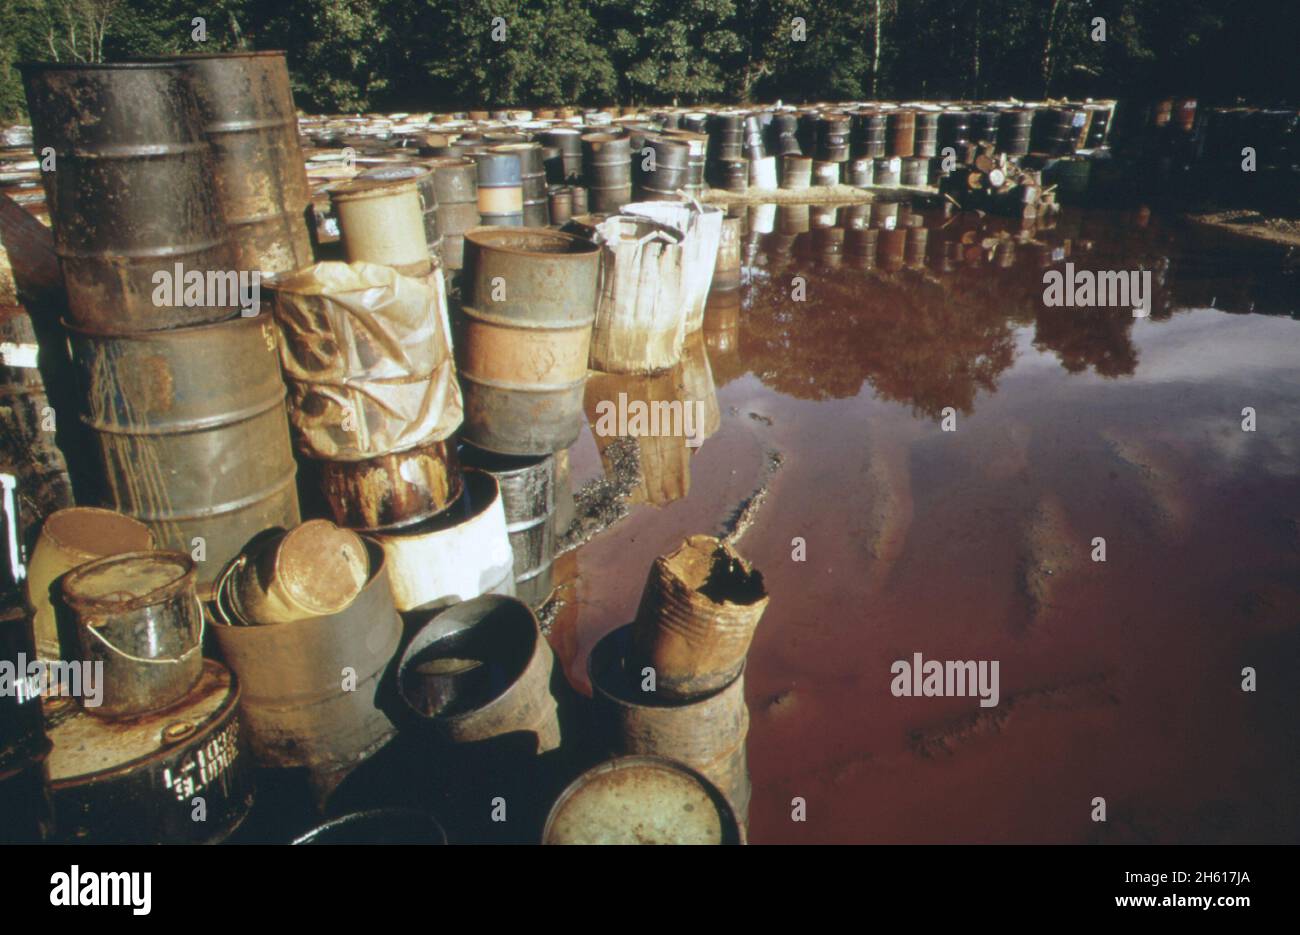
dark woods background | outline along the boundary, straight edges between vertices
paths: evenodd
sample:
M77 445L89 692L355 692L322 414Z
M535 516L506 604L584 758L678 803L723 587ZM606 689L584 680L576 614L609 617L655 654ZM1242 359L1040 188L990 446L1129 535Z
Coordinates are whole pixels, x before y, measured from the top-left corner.
M1212 103L1268 103L1300 100L1300 0L637 0L15 0L0 0L0 119L21 119L24 98L14 63L25 59L108 60L137 55L247 48L288 49L298 106L312 112L448 110L472 106L880 98L978 98L1187 94ZM1093 17L1105 18L1106 42L1091 39ZM192 40L193 17L205 18L207 41ZM505 20L505 42L493 40L495 16ZM792 39L795 17L805 21L805 40Z

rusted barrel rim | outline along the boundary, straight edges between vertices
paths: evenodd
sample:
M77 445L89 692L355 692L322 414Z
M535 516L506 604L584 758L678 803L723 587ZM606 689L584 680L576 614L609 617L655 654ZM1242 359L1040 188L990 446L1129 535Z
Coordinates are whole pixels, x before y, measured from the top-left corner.
M464 232L464 238L480 249L520 256L534 257L550 259L567 256L582 257L599 252L599 246L586 240L567 233L534 227L507 228L479 226ZM550 244L560 248L555 250L533 249L517 244L521 242L532 241L535 245Z
M359 175L357 178L344 182L329 189L330 200L342 202L386 197L413 192L419 194L416 178L390 179L367 178Z
M260 311L255 316L243 316L238 308L233 308L232 317L213 322L155 331L106 331L82 327L73 323L65 318L60 318L60 324L69 332L94 338L134 338L144 343L151 340L162 338L179 331L184 331L187 336L201 331L227 327L233 320L244 320L249 322L262 321L270 323L272 319L269 311Z
M125 613L160 603L194 585L197 574L195 563L187 553L167 550L146 550L107 556L79 566L64 577L61 587L63 599L79 614ZM104 566L140 558L173 561L184 570L173 580L142 595L125 600L113 600L105 598L94 598L78 594L75 589L78 581Z
M743 663L736 677L714 690L692 696L687 700L671 697L658 697L656 693L641 693L656 698L655 704L634 700L634 696L614 694L606 688L603 680L597 677L599 672L612 671L626 672L624 667L632 648L634 623L627 623L608 632L599 639L589 652L585 668L593 694L620 707L651 711L682 710L708 701L731 689L739 678L743 678L747 665L747 658Z

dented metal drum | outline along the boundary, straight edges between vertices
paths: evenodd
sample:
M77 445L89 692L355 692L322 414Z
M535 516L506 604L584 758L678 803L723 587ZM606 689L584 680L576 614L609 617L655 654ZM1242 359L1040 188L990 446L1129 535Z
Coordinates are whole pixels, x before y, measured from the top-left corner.
M230 598L238 566L233 564L223 573L217 592L213 631L224 657L241 680L243 720L251 753L260 765L279 768L306 767L318 788L331 785L390 739L395 729L379 705L381 683L400 642L403 629L394 604L384 552L375 541L365 539L368 573L365 585L349 605L335 613L258 626L240 625ZM343 680L350 670L356 676L351 690L346 690Z
M452 599L465 600L487 593L514 595L514 561L499 487L492 475L471 469L464 471L464 491L460 499L439 517L395 533L381 533L374 536L385 551L394 601L401 612Z
M514 561L516 596L534 608L545 602L552 590L555 543L556 477L556 459L553 455L524 457L500 455L466 445L460 454L466 465L487 472L496 478L501 494Z
M206 660L198 683L181 701L166 711L119 723L105 722L77 706L66 706L47 716L47 729L53 748L48 760L51 799L54 811L56 840L65 843L118 844L158 844L217 843L231 836L247 815L254 799L253 770L242 733L239 712L240 688L231 672L216 661ZM195 818L201 800L203 821Z
M246 624L274 624L337 613L353 603L369 576L369 561L363 540L352 531L340 528L326 520L314 518L287 532L272 530L254 540L234 561L222 578L228 580L225 597L235 617Z
M481 228L467 233L461 324L462 332L455 344L465 406L461 437L482 448L504 454L529 455L549 454L576 441L583 424L581 403L596 307L600 254L598 246L568 234L532 228L518 230Z
M239 255L238 268L275 273L296 269L310 264L314 260L307 221L310 194L284 51L261 51L182 56L173 61L189 65L188 74L214 155L217 193Z
M213 156L190 82L190 65L139 62L114 64L34 63L22 67L37 154L48 146L55 152L57 171L45 174L46 195L67 291L69 319L77 325L102 330L151 331L219 321L237 313L235 307L203 304L173 306L155 303L156 273L173 275L178 264L184 271L235 271L238 260L213 179Z
M742 823L746 822L752 789L747 763L746 742L750 719L745 699L743 673L715 692L687 702L665 699L655 690L643 690L649 683L648 676L626 664L631 644L632 626L626 624L603 637L592 650L586 665L604 747L613 755L649 754L670 758L692 767L713 781L728 797Z
M630 654L634 667L650 666L655 670L657 690L663 697L685 700L714 692L732 682L742 671L751 640L769 600L761 575L728 544L709 535L692 535L673 553L657 558L652 565L635 620Z
M293 527L299 520L295 473L276 346L276 332L268 314L209 325L145 334L106 334L72 329L71 339L87 402L84 420L98 437L105 478L104 504L148 524L159 547L189 552L202 545L198 577L200 597L204 597L222 568L254 534L271 527Z
M549 687L555 657L531 610L518 599L500 595L486 595L451 606L437 615L416 634L402 656L398 671L399 693L421 726L443 741L459 744L485 741L517 733L534 735L536 754L558 749L561 737L556 702ZM484 669L484 677L469 684L465 690L436 698L429 696L425 663L437 660L471 661Z
M338 461L320 460L312 462L320 476L320 487L336 522L342 526L362 531L389 531L413 525L435 516L448 508L461 494L463 486L454 446L444 439L396 453L358 461Z
M84 565L69 573L62 581L62 596L77 618L78 658L102 668L103 697L99 705L89 710L101 718L135 717L167 707L185 697L199 679L203 664L201 648L205 614L195 589L195 565L187 554L176 552L149 551L110 556Z

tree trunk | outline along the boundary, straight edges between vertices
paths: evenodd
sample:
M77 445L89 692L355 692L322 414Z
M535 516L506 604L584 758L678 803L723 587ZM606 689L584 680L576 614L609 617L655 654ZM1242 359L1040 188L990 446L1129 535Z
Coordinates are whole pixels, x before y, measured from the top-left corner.
M1055 26L1059 12L1065 0L1052 0L1047 26L1042 62L1043 94L1045 98L1050 96L1050 89L1052 80L1054 63L1053 59Z
M871 72L871 96L875 99L878 95L878 79L879 75L882 38L883 0L874 0L874 47Z

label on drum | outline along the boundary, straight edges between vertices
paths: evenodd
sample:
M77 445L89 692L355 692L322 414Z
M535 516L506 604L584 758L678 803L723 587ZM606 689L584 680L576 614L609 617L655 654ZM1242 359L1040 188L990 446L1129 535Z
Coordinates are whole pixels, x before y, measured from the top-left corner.
M168 767L163 770L164 787L173 790L178 802L187 803L194 797L229 772L237 755L238 721L232 721L221 730L212 736L201 746L187 752L175 769Z
M37 345L33 344L6 342L0 342L0 365L11 367L36 369L39 349Z

